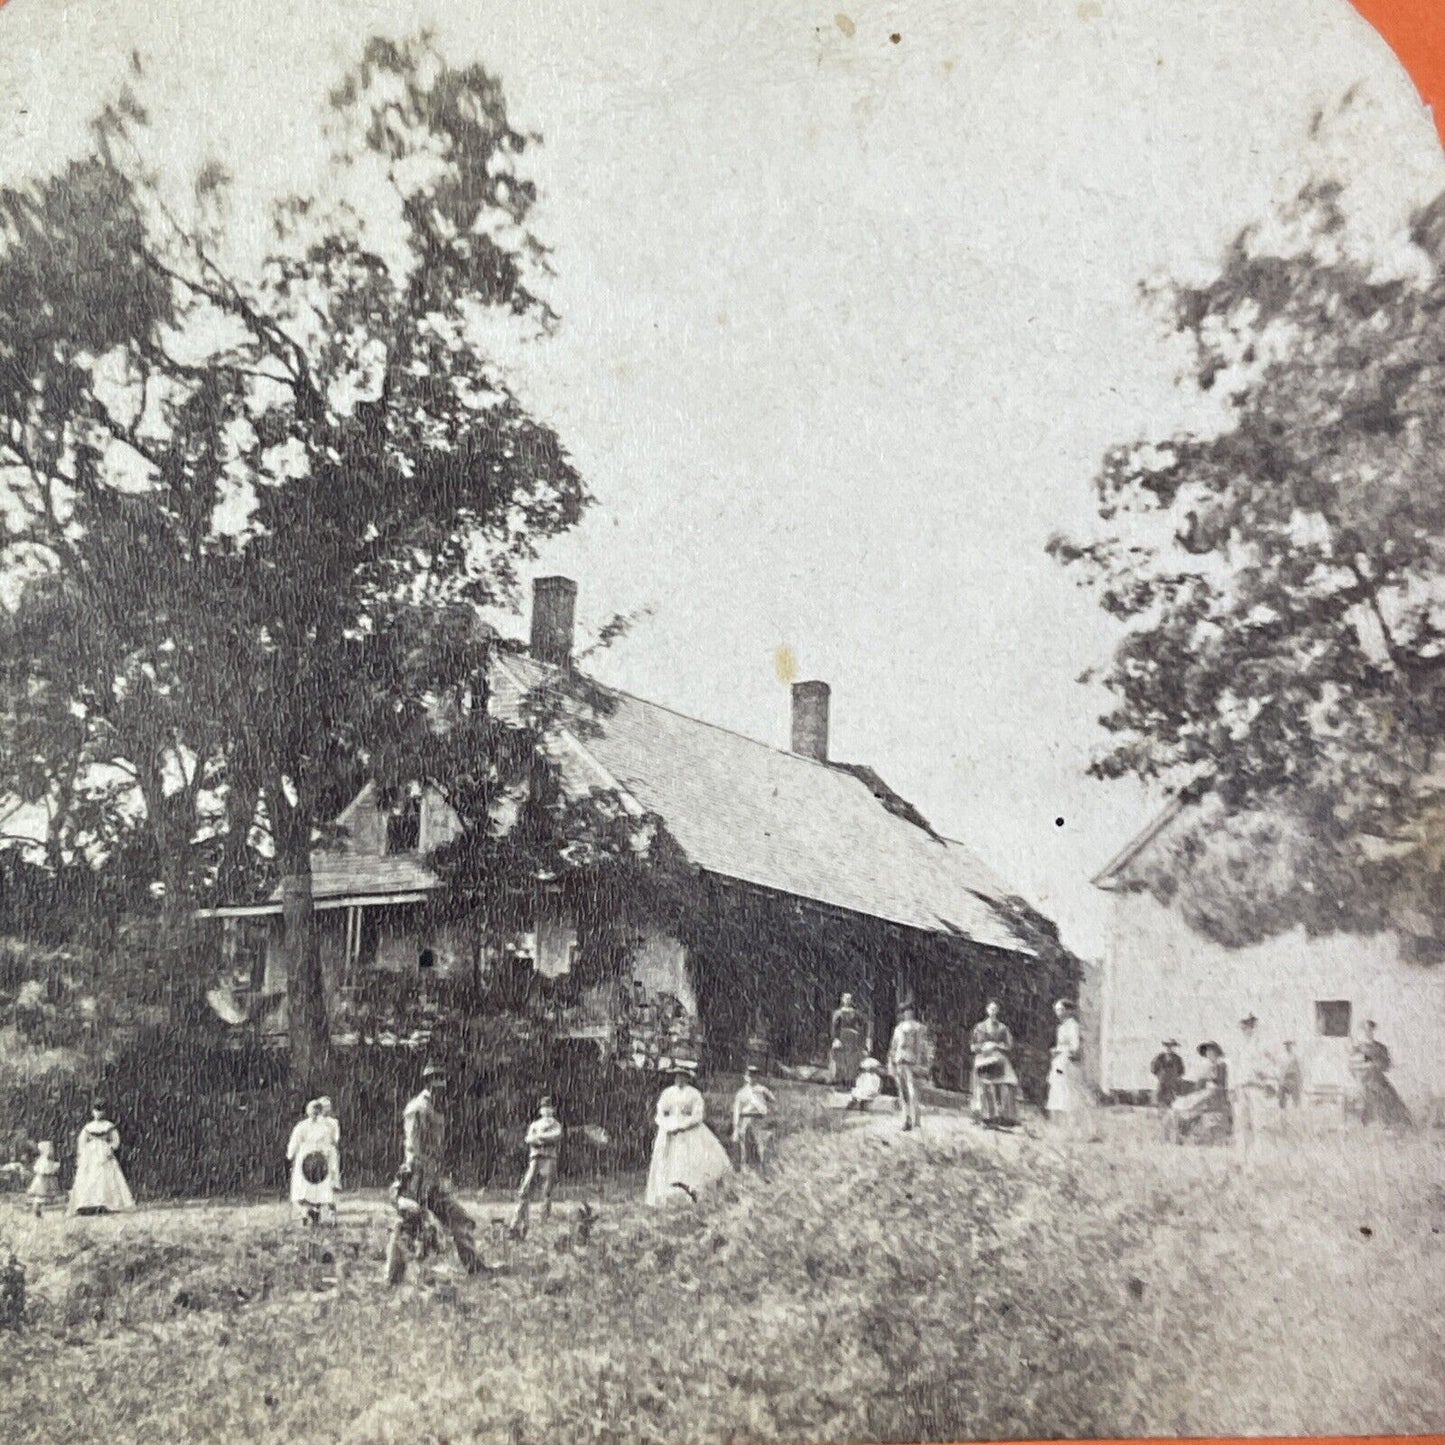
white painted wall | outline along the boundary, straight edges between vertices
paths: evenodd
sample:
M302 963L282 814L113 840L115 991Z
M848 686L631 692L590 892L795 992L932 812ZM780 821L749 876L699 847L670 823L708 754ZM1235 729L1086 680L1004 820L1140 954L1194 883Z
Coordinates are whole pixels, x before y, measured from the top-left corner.
M1239 1019L1253 1012L1259 1018L1257 1047L1278 1056L1284 1039L1293 1039L1304 1066L1306 1085L1347 1083L1349 1040L1318 1036L1314 1005L1317 1000L1348 1000L1352 1006L1352 1032L1372 1017L1395 1062L1392 1078L1402 1095L1417 1108L1445 1092L1445 967L1406 963L1394 935L1306 937L1302 929L1251 947L1230 950L1193 932L1179 915L1144 893L1117 893L1106 958L1101 1009L1101 1085L1107 1090L1149 1088L1149 1064L1165 1036L1179 1037L1192 1071L1198 1042L1218 1040L1229 1057L1240 1049Z

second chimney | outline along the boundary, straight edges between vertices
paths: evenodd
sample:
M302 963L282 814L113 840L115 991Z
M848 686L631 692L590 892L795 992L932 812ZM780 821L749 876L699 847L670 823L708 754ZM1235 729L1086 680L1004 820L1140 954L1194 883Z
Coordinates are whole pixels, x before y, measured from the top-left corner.
M794 753L824 763L828 762L830 687L827 683L820 681L805 681L792 684L791 748Z
M533 590L530 648L532 655L539 660L559 666L569 666L572 655L577 584L563 575L535 579Z

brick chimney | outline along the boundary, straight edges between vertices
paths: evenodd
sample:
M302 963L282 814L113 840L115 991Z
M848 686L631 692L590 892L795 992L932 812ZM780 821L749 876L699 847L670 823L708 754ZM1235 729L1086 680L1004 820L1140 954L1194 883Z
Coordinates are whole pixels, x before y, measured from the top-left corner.
M577 585L573 580L559 575L535 579L533 590L530 647L532 655L539 660L560 666L569 666L572 658L575 608Z
M828 762L830 689L827 683L820 681L805 681L793 684L791 692L792 711L791 724L791 750L796 754L821 762Z

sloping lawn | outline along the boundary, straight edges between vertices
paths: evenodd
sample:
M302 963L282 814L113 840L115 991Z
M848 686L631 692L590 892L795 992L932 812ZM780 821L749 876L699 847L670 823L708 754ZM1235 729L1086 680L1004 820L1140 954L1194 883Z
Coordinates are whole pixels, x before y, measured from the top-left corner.
M273 1440L582 1442L839 1441L1078 1435L1403 1432L1445 1429L1445 1198L1442 1142L1334 1131L1265 1137L1248 1150L1173 1150L1155 1142L1147 1119L1123 1110L1100 1117L1100 1142L977 1135L959 1117L931 1116L923 1137L899 1135L895 1117L845 1118L823 1109L816 1091L790 1096L795 1123L773 1182L731 1183L703 1210L655 1216L636 1203L636 1183L609 1191L588 1244L575 1240L575 1205L510 1253L484 1228L495 1275L473 1281L446 1272L389 1294L378 1281L387 1214L382 1200L349 1200L341 1228L304 1237L277 1205L155 1210L125 1221L3 1222L29 1270L34 1319L24 1334L0 1337L0 1415L9 1441Z

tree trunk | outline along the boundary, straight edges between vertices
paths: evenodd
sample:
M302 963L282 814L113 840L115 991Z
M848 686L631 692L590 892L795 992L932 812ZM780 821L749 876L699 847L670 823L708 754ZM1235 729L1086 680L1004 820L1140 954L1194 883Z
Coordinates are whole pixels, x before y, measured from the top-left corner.
M286 969L289 1048L293 1078L307 1090L323 1085L330 1054L329 1028L314 909L309 845L289 848L281 860L285 871L281 881L284 957Z

